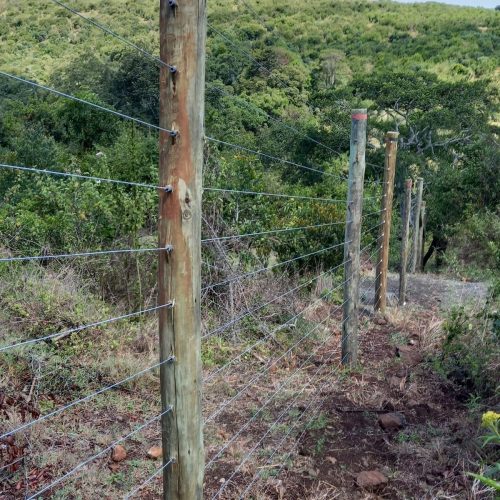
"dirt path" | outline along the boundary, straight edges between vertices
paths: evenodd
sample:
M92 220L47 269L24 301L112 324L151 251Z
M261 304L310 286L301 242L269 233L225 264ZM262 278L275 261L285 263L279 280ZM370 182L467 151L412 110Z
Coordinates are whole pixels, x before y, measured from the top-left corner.
M371 326L361 338L361 358L364 369L359 373L352 373L342 388L332 386L324 406L325 428L309 432L302 445L298 465L273 487L284 487L287 493L281 498L342 499L392 498L396 499L483 498L474 491L466 474L468 457L474 452L473 429L467 429L465 415L467 411L457 396L432 370L425 358L444 309L464 305L476 305L485 301L487 293L486 284L461 282L427 274L410 276L408 291L408 307L403 310L394 309L383 318L375 318L376 326ZM373 299L374 279L370 277L362 284L362 301L369 304ZM387 292L394 303L399 287L398 275L390 274ZM394 420L386 428L381 420L389 417Z
M467 282L444 278L439 275L425 273L409 275L407 294L408 304L417 305L425 309L436 309L446 310L456 306L475 306L485 302L488 289L487 284L480 282ZM361 294L363 303L369 304L373 303L374 287L373 273L366 275L366 280L362 281ZM399 288L399 274L390 273L388 279L388 290L389 302L396 306Z
M317 424L306 432L298 448L298 457L277 479L268 479L267 486L250 498L303 499L432 499L443 498L472 499L493 498L476 490L467 473L473 466L475 428L467 424L468 411L459 395L434 372L428 357L435 345L444 310L461 305L476 305L485 301L488 289L485 284L460 282L426 274L412 276L409 282L408 307L391 309L385 316L372 318L361 337L361 359L362 369L346 373L342 383L332 383L324 392L325 400ZM368 302L373 288L373 278L363 283L362 294ZM398 275L391 275L389 279L389 294L398 294ZM382 422L389 417L389 423Z

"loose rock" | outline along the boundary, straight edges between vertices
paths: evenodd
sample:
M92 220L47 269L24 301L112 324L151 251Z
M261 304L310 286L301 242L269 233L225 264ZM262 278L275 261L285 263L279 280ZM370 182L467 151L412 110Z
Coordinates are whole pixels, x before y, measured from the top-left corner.
M422 354L412 346L405 345L401 345L396 347L396 354L400 357L404 364L410 366L414 366L422 362L423 358Z
M155 459L162 457L162 447L157 446L153 446L148 450L147 454L150 458Z
M380 415L378 421L379 425L385 430L390 431L396 431L406 426L406 420L404 415L398 412L391 412L393 413L388 413Z
M124 447L120 445L116 445L113 449L112 451L112 455L111 457L114 462L120 462L126 459L127 455L126 451Z
M383 485L387 484L388 480L384 474L377 470L372 470L370 471L363 471L359 473L356 478L356 482L359 487L364 488L376 488Z

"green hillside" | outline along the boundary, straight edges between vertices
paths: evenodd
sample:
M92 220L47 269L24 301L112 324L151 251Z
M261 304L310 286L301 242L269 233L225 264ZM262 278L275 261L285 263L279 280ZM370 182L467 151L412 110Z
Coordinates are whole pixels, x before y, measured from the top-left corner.
M397 128L401 135L397 184L399 193L404 176L425 176L430 228L441 239L453 234L457 224L470 219L479 211L486 219L480 221L487 229L496 218L498 195L497 119L500 13L493 10L426 4L405 5L387 1L351 1L277 2L238 0L231 2L209 2L209 36L207 54L206 128L209 135L337 174L345 174L349 136L349 108L367 105L371 110L368 178L378 179L383 159L380 145L386 130ZM3 0L0 5L0 69L85 97L154 123L158 121L157 63L52 2ZM0 158L11 163L60 168L74 168L87 173L150 181L156 176L155 134L48 94L0 77ZM344 189L317 176L273 164L271 170L257 157L211 147L206 172L206 183L235 188L252 185L311 195L342 197ZM122 36L157 55L158 51L158 2L80 0L69 4L84 15L103 23ZM28 225L36 217L39 228L30 240L51 248L73 248L71 221L61 229L57 214L68 208L63 195L56 204L48 182L49 209L42 195L21 207L18 181L8 174L1 186L2 194L16 192L11 205L2 209L8 231L13 231L8 222ZM75 212L85 219L104 217L108 225L119 225L119 231L83 230L78 243L89 246L109 242L125 229L134 232L151 226L154 203L127 192L117 208L100 197L101 213L92 215L93 195L90 191L76 203ZM293 217L301 223L336 216L297 206ZM499 253L497 248L482 255L487 266L494 266ZM299 133L285 127L274 118L293 125ZM106 162L95 158L98 150L106 154ZM274 223L269 216L263 228Z

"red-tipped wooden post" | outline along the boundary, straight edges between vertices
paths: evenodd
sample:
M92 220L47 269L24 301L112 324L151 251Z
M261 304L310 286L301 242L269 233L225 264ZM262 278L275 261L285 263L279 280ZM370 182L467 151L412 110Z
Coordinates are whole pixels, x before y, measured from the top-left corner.
M344 294L343 317L342 350L342 364L353 364L357 362L358 348L358 312L360 269L360 253L361 223L365 166L366 133L367 125L367 109L357 109L352 111L349 169L348 191L344 254Z

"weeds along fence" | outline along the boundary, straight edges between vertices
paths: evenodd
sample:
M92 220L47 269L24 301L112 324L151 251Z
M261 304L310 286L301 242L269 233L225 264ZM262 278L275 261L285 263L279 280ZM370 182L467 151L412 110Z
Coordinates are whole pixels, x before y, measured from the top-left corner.
M367 110L352 110L348 179L312 162L305 164L221 138L204 135L205 34L206 18L204 1L160 1L160 59L59 0L52 2L148 58L160 67L160 120L158 125L2 70L1 77L152 130L159 135L159 173L157 183L82 174L74 169L47 168L1 162L2 177L59 178L77 190L88 183L153 194L159 203L158 244L33 255L3 254L0 264L24 281L19 293L30 294L29 271L43 268L52 292L66 297L57 303L48 328L33 327L18 306L19 327L4 330L0 354L6 382L0 395L1 493L25 497L148 497L163 491L164 499L249 498L266 487L265 479L288 468L302 440L322 417L326 387L337 382L341 367L357 364L359 338L374 308L382 311L386 308L388 255L397 142L397 132L387 133L384 180L364 196ZM95 315L91 321L68 325L64 303L78 290L61 287L73 262L84 260L88 269L99 269L98 259L110 259L115 268L132 256L141 284L141 260L154 255L158 261L158 283L139 295L145 299L141 308L126 310L117 303L112 309L95 305L90 299L79 305ZM311 174L347 197L315 196L275 189L260 190L246 180L245 170L251 163L279 176ZM241 106L263 115L268 122L338 156L329 146L243 100L218 89ZM217 182L222 157L232 150L242 169L234 174L235 183L227 187ZM211 30L241 56L252 58L224 33L210 25ZM152 319L158 316L159 342L151 343ZM58 381L47 394L39 386L49 379ZM157 457L161 438L162 463L147 457ZM401 253L408 260L407 245ZM3 307L12 307L3 297Z

